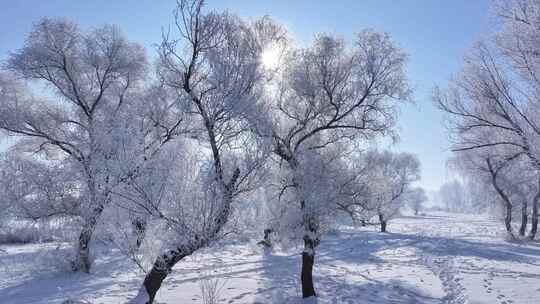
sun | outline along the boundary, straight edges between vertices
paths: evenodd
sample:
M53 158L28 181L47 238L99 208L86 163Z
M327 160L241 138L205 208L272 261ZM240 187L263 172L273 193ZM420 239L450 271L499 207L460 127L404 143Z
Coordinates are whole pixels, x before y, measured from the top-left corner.
M264 67L264 68L272 70L277 68L279 64L280 58L280 51L278 47L274 46L270 46L262 52L261 57L261 61Z

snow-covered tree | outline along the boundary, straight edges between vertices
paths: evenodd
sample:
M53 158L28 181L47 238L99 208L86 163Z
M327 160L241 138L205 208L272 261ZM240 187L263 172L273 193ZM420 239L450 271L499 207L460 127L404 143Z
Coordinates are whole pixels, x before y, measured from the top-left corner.
M495 149L498 159L512 159L523 155L536 170L540 169L540 154L538 150L540 139L538 92L540 87L539 77L540 65L538 50L540 38L537 31L540 13L540 2L526 0L501 1L497 6L496 16L500 23L500 30L477 44L473 51L467 56L463 70L452 82L447 90L436 90L435 100L438 105L448 116L448 121L453 137L453 149L457 152L472 150L478 150L488 154ZM533 206L532 224L537 227L538 219L538 207L535 202ZM495 172L497 168L492 166Z
M375 214L375 208L370 204L370 200L373 195L372 181L369 173L370 167L363 152L358 153L353 153L345 157L342 162L349 165L342 166L340 176L339 174L340 181L338 189L341 194L336 204L337 211L347 214L352 220L355 225L359 224L365 227Z
M304 160L314 161L311 154L324 155L324 150L337 144L357 140L364 140L383 135L391 135L396 117L396 106L399 102L408 98L410 92L404 72L406 57L402 51L394 45L388 35L367 30L359 33L351 47L347 47L345 41L330 35L318 35L312 46L301 49L288 49L285 55L274 84L267 91L271 121L271 135L274 154L278 160L287 166L294 178L290 186L296 193L295 203L299 206L301 215L299 224L303 229L304 250L302 254L302 293L304 298L316 296L312 278L316 249L321 237L321 208L304 196L308 192L302 188L304 175L301 168L305 168ZM321 163L318 168L325 167Z
M456 180L452 180L441 185L439 192L439 197L446 210L452 212L464 212L466 208L467 203L465 190L460 182Z
M477 195L477 199L489 200L502 207L505 227L510 237L515 238L514 228L512 227L513 215L517 209L522 221L519 230L519 235L524 236L526 231L529 215L529 205L534 205L539 198L538 194L536 170L530 170L530 164L525 156L509 159L496 154L492 151L489 152L472 150L461 154L452 161L458 164L460 173L468 179L473 179L483 185L483 198ZM463 192L463 196L468 197L476 193L469 191L466 187L459 186ZM469 200L471 206L466 207L469 209L479 202Z
M412 188L412 183L420 179L420 164L416 156L406 153L395 153L388 151L371 151L367 153L365 161L368 165L367 173L369 177L371 190L369 194L368 204L370 209L374 211L380 224L381 232L386 232L388 221L397 215L400 209L406 205L408 197Z
M80 201L78 197L79 179L77 172L66 167L67 164L60 162L46 162L34 159L25 155L20 151L11 151L3 154L0 163L0 177L2 181L0 185L1 201L0 205L4 207L2 213L8 213L12 217L35 220L54 217L80 217L81 213Z
M242 195L254 189L257 184L257 174L266 159L265 138L260 136L266 128L261 96L264 82L261 54L265 44L273 40L278 28L266 17L250 24L229 13L204 12L204 1L199 0L179 1L174 16L174 33L168 33L159 47L158 74L164 85L175 92L175 98L180 100L180 115L186 116L189 122L188 131L190 138L200 146L195 152L188 149L177 149L178 157L166 155L143 175L132 182L131 186L137 188L128 199L144 210L150 221L159 220L172 230L172 236L166 239L134 302L152 303L163 281L171 271L173 266L187 256L221 238L233 211L233 204ZM166 169L179 166L181 174ZM190 155L200 155L192 162Z
M407 196L407 200L408 204L414 212L415 216L416 214L417 216L424 207L423 203L424 204L428 199L426 194L423 188L417 187L412 189L411 189L408 195Z
M0 112L0 128L12 135L24 138L20 143L32 147L46 157L53 155L61 155L71 168L80 172L81 184L80 195L83 223L78 243L77 256L73 264L73 269L88 272L91 266L89 245L99 217L111 199L111 190L118 182L119 176L109 165L109 160L121 146L111 138L119 127L117 119L132 102L132 96L137 90L146 71L146 58L142 47L125 39L116 27L106 26L87 32L82 31L71 21L45 18L35 25L22 48L12 54L5 65L9 72L1 77ZM20 78L36 81L50 89L50 93L39 96L30 93L30 89L18 80Z

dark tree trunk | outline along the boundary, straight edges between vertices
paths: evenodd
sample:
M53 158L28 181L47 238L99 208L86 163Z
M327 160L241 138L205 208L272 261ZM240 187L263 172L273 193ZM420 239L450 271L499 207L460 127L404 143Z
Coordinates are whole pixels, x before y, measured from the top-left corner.
M182 247L187 249L178 248L165 253L157 258L151 270L145 278L143 285L144 290L148 296L147 304L153 303L154 299L164 280L172 270L173 266L185 257L202 248L207 246L220 232L227 222L231 211L231 205L233 198L232 190L239 178L240 170L236 169L233 174L229 183L224 185L225 191L223 198L223 205L220 211L213 219L212 228L204 235L195 235L187 246ZM135 300L142 296L141 291L140 290Z
M171 271L174 265L185 257L189 255L189 254L180 250L175 250L161 256L157 259L153 266L151 270L146 276L144 281L143 286L148 296L148 301L144 304L149 304L153 303L154 299L164 280Z
M521 213L521 225L519 230L519 234L520 236L524 236L525 234L528 221L528 205L526 201L525 200L522 204Z
M90 254L90 250L89 246L93 233L94 227L87 224L84 225L82 232L79 234L78 245L76 260L72 264L72 271L79 271L89 273L91 267Z
M366 227L367 225L366 220L361 220L361 225L362 227Z
M380 227L380 231L382 232L386 232L387 223L382 214L379 214Z
M533 208L533 212L531 224L532 225L531 228L530 232L529 237L531 240L534 240L537 232L538 222L538 208L536 208L536 215L534 211L535 208Z
M304 215L303 226L304 224L305 233L303 238L304 242L304 249L302 253L302 264L301 275L302 295L303 298L316 297L316 295L313 280L313 268L315 261L316 249L319 244L320 240L318 236L319 227L316 220L311 215ZM305 201L301 201L301 207L304 211L306 206Z
M305 236L304 243L304 250L302 254L302 265L301 276L302 294L303 298L314 297L316 296L313 280L313 267L315 260L315 241Z
M268 228L264 230L264 237L262 241L258 242L259 245L262 245L266 247L272 247L271 239L270 236L272 232L273 234L273 229L270 229Z
M506 213L505 216L505 221L504 219L506 229L509 235L512 239L516 239L515 238L511 224L512 220L512 204L510 199L499 185L497 181L497 176L499 168L494 168L492 162L491 164L491 159L487 158L486 161L489 171L491 175L491 181L492 185L498 194L501 198L504 204Z
M534 240L537 232L538 222L538 205L536 202L533 206L533 209L531 221L531 228L530 232L529 237L531 240Z
M507 231L512 238L514 238L513 230L511 225L512 219L512 205L508 203L505 204L506 209L505 222L505 226Z
M539 217L538 211L538 207L540 200L540 177L538 180L538 185L537 192L533 200L532 210L531 221L531 228L529 236L530 240L534 240L537 232L538 222L538 215Z
M190 255L197 250L208 245L209 241L215 237L221 230L226 223L229 216L230 208L230 204L232 200L232 196L230 194L226 194L225 199L226 200L224 208L220 213L221 215L216 218L214 223L215 227L209 232L209 236L204 239L198 236L195 236L186 248L189 248L189 250L179 248L175 250L171 250L157 258L151 270L145 278L143 285L144 290L148 296L149 299L144 304L152 304L157 293L165 279L172 270L173 266L185 257ZM136 299L142 296L140 291L136 298Z

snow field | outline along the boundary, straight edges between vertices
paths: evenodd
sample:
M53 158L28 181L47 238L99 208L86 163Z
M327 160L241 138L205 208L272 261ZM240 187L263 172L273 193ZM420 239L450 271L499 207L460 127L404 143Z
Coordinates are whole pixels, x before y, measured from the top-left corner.
M540 303L540 246L536 243L510 243L501 238L501 225L494 220L463 215L440 214L421 217L404 217L389 223L389 233L380 233L371 228L342 227L337 234L325 237L319 248L314 272L319 304L416 303L481 304ZM215 280L221 286L220 303L239 304L301 304L299 275L301 247L267 252L251 244L225 246L202 251L178 263L158 294L157 303L201 303L200 280ZM0 253L0 303L6 304L59 303L71 299L97 304L125 303L135 295L143 277L128 260L117 251L103 250L99 252L94 270L91 275L70 273L58 267L49 273L46 267L60 249L55 244L2 246L5 253Z

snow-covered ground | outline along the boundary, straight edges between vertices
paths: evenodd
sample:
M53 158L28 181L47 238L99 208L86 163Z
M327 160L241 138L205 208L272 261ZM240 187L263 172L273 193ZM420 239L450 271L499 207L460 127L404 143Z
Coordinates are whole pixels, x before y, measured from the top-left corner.
M315 280L320 303L469 303L473 304L520 303L540 303L540 243L510 243L503 240L500 224L488 219L464 215L439 214L419 217L406 217L394 220L389 226L390 233L376 233L375 227L364 229L343 228L337 233L327 236L321 244L315 271ZM199 279L219 279L222 303L238 304L243 303L297 303L299 299L299 249L293 249L283 252L264 253L256 245L228 245L210 255L209 249L179 263L158 294L158 303L201 303ZM141 283L142 276L129 261L117 252L99 254L92 275L69 273L50 262L63 246L49 245L23 245L1 246L5 252L0 252L0 304L27 303L60 303L67 299L83 300L89 303L124 303L135 294Z

